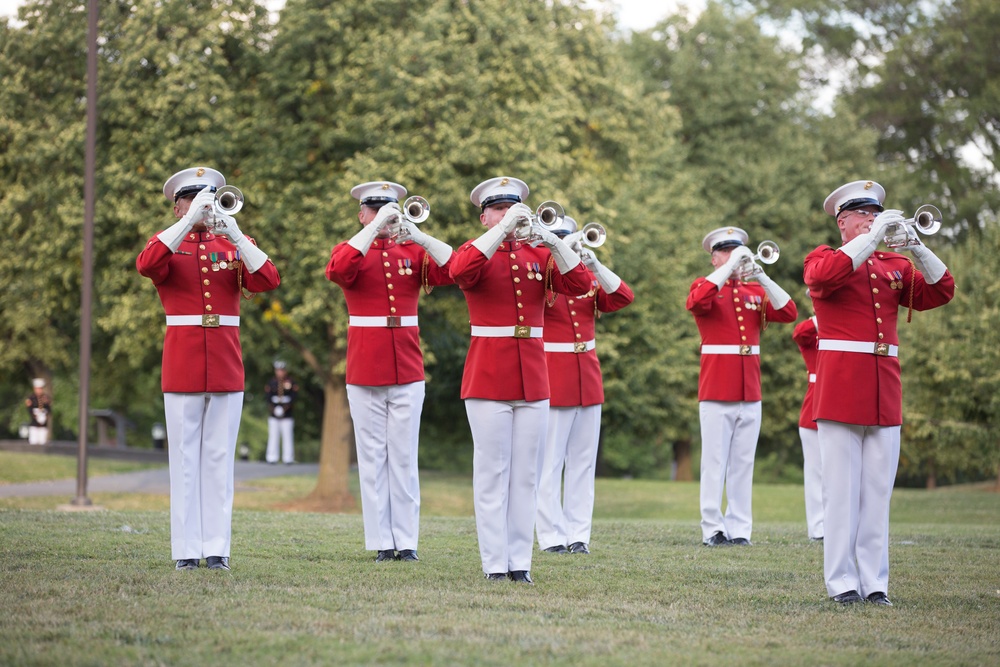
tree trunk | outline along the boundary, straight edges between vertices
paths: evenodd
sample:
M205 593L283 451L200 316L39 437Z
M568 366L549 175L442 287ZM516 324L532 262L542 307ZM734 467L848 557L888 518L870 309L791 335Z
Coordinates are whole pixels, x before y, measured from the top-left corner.
M933 459L928 462L928 470L926 482L926 489L932 490L937 488L936 477L936 470Z
M674 462L674 481L692 481L693 477L691 463L691 444L690 440L686 439L681 441L677 441L673 443Z
M336 513L354 510L357 504L349 489L349 469L353 444L352 427L346 390L342 377L332 377L324 385L324 405L318 478L316 488L305 498L283 505L284 509L303 511Z

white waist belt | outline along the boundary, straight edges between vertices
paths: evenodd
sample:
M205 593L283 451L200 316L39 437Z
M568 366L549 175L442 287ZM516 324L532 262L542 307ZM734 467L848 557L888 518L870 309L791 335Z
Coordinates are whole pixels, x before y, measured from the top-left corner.
M525 338L541 338L543 334L543 327L532 327L524 325L508 326L504 327L482 326L471 325L471 335L475 337L502 337Z
M701 354L740 355L740 356L759 355L760 351L759 345L701 345Z
M167 326L198 326L212 328L223 326L239 326L240 320L240 316L208 314L201 315L166 315L166 322Z
M864 353L872 354L880 356L898 357L898 346L879 342L856 341L829 339L821 339L818 343L818 350L849 352Z
M408 327L413 327L417 326L418 320L418 316L355 316L353 315L349 317L349 325L356 327L385 327L389 328Z
M817 377L815 373L810 373L808 377L808 382L811 383L816 383Z
M544 352L550 352L573 353L580 354L595 349L596 345L596 341L593 339L585 342L562 343L550 342L544 342Z

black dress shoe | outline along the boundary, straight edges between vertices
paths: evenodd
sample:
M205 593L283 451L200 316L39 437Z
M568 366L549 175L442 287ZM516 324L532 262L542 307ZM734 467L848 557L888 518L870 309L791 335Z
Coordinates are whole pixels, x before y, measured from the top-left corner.
M729 544L735 546L752 546L752 543L746 538L739 537L729 540Z
M485 575L485 579L489 581L497 581L506 580L509 574L506 573L489 573Z
M577 554L590 554L587 543L580 542L575 542L570 544L568 549L570 553Z
M887 597L886 593L882 592L874 592L867 596L866 601L872 604L883 606L893 606L891 602Z
M570 551L566 546L562 545L551 546L542 550L549 553L560 554L566 554L570 552Z
M843 605L848 605L860 602L864 600L857 591L851 590L832 597L832 600Z
M193 570L198 569L199 565L199 559L182 559L176 561L175 570Z
M509 574L510 579L515 582L522 583L532 584L534 583L530 577L530 573L527 571L511 571Z
M416 550L412 549L405 549L399 551L398 559L402 561L419 561Z
M730 544L728 539L727 539L722 531L718 531L711 536L702 543L706 546L727 546Z
M206 560L207 569L218 570L224 570L229 571L230 569L228 557L213 556L209 556Z
M390 549L388 550L379 550L375 559L375 562L383 562L392 560L396 560L396 555L394 550Z

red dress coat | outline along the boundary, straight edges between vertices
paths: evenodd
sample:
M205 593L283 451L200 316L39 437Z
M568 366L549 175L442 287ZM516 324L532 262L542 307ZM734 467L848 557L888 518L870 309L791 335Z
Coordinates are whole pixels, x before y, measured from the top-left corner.
M848 340L898 345L897 324L899 308L909 308L911 292L913 309L921 311L947 304L954 296L954 279L948 271L936 284L928 285L919 271L915 270L908 257L894 252L876 251L855 271L850 257L828 246L820 246L807 256L804 263L804 278L812 296L819 325L819 339ZM814 418L859 425L895 426L902 424L902 402L899 358L865 353L819 350L818 355Z
M327 278L340 286L344 293L350 316L402 317L417 316L419 295L422 288L425 274L428 286L452 284L447 265L439 267L421 246L411 242L397 243L391 239L375 239L365 256L345 241L334 247L326 271ZM419 327L370 327L350 326L348 330L346 384L369 386L401 385L425 380L423 359L419 337Z
M808 377L814 377L816 373L817 344L818 338L815 317L810 317L795 326L792 336L798 347L805 363ZM804 428L816 430L817 426L813 416L813 405L815 390L815 381L810 381L807 377L807 387L802 403L798 425Z
M609 294L602 289L597 281L593 279L591 289L581 296L571 297L560 296L545 309L544 324L544 341L551 343L584 343L595 339L596 312L614 312L632 303L635 295L624 281L614 293ZM568 407L598 405L604 402L602 374L596 348L581 353L565 352L545 352L551 394L550 407Z
M699 330L702 345L759 345L763 313L767 322L790 323L797 318L797 307L792 299L780 310L773 307L761 286L756 283L747 283L732 279L727 280L721 289L702 276L692 284L685 307L693 314ZM698 401L752 402L761 400L760 369L760 355L714 354L701 354Z
M552 290L562 294L573 295L586 293L591 287L591 275L581 262L564 276L550 263L551 253L543 245L536 248L518 241L502 243L490 260L469 240L457 251L451 262L451 274L465 295L472 326L508 327L519 325L543 328L546 293L550 275ZM465 364L461 392L461 399L475 398L499 401L535 401L549 399L550 391L542 338L493 338L472 336ZM537 276L540 270L543 279L529 278L528 273Z
M152 280L157 290L166 315L221 315L240 316L241 286L251 292L257 293L275 289L281 283L278 271L270 260L252 274L239 260L236 268L213 270L213 262L223 258L231 266L238 249L227 239L208 232L191 232L185 237L175 254L157 236L152 237L136 260L137 272ZM244 392L244 371L238 326L203 327L199 326L167 326L162 357L162 391L166 393Z

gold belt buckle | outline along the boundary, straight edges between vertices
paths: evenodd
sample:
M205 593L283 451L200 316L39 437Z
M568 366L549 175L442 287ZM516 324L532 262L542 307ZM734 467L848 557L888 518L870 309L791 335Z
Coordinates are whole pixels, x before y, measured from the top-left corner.
M885 343L880 343L875 344L874 354L878 356L889 356L889 345Z
M202 319L202 327L216 328L220 326L220 320L218 314L203 314Z
M573 349L574 353L578 354L586 352L586 342L573 342Z
M531 327L524 325L514 325L514 338L531 338Z
M401 316L387 316L387 321L386 326L389 328L397 328L401 326Z
M751 354L751 349L752 349L750 345L740 345L739 350L739 356L747 356Z

